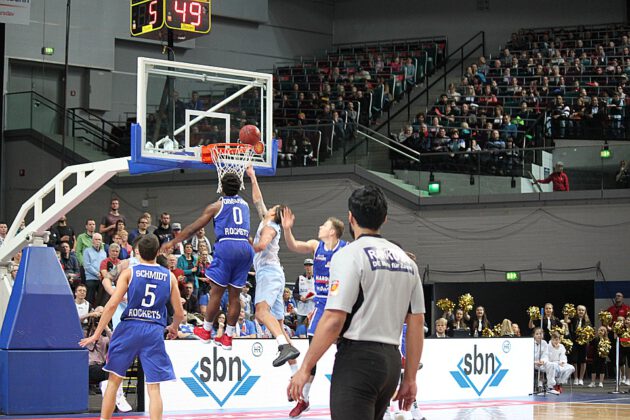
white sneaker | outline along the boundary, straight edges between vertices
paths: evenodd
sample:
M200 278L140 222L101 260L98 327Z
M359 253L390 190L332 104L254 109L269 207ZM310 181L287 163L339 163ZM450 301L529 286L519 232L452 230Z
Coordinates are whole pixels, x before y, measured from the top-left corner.
M578 379L574 379L573 385L579 385L579 381Z
M598 387L603 388L603 384L601 381L598 385Z
M542 381L538 381L538 388L542 388L543 387L543 383Z
M102 381L99 383L99 387L103 396L104 396L107 386L108 382L106 379L105 381Z
M583 380L581 378L578 382L578 385L583 386L584 384Z
M588 386L590 388L594 388L596 386L595 382L591 382Z
M422 420L425 418L424 417L421 412L417 403L417 401L415 401L412 403L411 410L410 410L413 420Z
M546 391L550 394L558 395L560 394L559 391L556 390L552 388L550 389L549 389Z
M132 407L131 406L123 395L123 396L118 397L116 400L116 405L117 409L121 412L128 412L132 411Z

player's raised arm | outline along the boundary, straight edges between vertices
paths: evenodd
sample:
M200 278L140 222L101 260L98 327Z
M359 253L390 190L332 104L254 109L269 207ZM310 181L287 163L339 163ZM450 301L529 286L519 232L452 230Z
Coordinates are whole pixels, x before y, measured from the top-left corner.
M305 254L309 253L313 253L316 251L318 244L317 240L300 241L295 238L292 233L292 228L295 221L295 216L289 207L285 207L282 216L282 229L283 227L285 241L289 250L293 252Z
M170 276L171 290L171 294L170 298L171 302L174 312L172 323L167 327L168 333L167 339L176 339L180 323L184 321L184 311L182 306L181 297L179 290L178 283L174 274L171 271Z
M98 325L92 336L85 338L78 343L83 347L87 346L88 344L95 343L101 335L104 329L110 322L118 306L123 299L125 294L128 290L128 286L131 275L131 269L126 269L118 278L116 287L113 294L105 306Z
M161 253L165 253L179 243L180 243L192 236L196 232L208 224L219 211L221 207L221 201L216 201L205 208L200 217L190 224L185 227L181 232L181 233L171 240L163 244L160 250Z
M267 247L275 237L277 233L272 227L266 226L262 230L258 241L253 244L253 248L256 253L260 252L266 249Z
M267 209L264 202L263 198L262 193L258 184L254 169L251 165L245 170L250 179L252 184L252 199L260 219L262 220L267 212Z

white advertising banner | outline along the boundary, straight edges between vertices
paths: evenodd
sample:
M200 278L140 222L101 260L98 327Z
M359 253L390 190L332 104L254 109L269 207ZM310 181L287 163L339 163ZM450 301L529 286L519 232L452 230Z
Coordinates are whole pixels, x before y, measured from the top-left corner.
M0 23L7 23L28 25L30 21L30 16L31 0L2 0L0 3Z
M188 340L166 342L166 348L174 367L177 381L161 384L165 411L197 410L231 408L261 408L280 407L288 405L286 391L291 374L288 364L275 368L271 365L277 354L277 341L269 339L234 339L232 350L227 351L212 344ZM318 365L317 379L311 389L311 400L319 404L326 405L329 399L330 377L334 360L335 348L331 348ZM302 352L298 361L300 364L308 348L308 340L301 339L291 341ZM148 405L148 396L145 389L146 400Z
M235 339L231 352L211 344L187 340L166 342L166 348L174 367L177 381L161 384L165 411L171 412L228 408L274 408L292 405L287 402L286 389L291 374L288 364L278 368L271 366L278 349L275 340L260 339ZM418 400L427 402L440 400L477 399L526 396L532 391L533 377L533 339L524 338L516 339L495 338L491 339L426 339L422 359L424 367L418 374ZM310 401L316 405L328 405L330 382L336 349L334 345L318 363L317 375L310 392ZM308 348L308 339L293 340L294 345L301 351L300 363Z
M452 339L426 339L422 357L423 367L418 374L418 401L455 400L482 398L494 398L526 396L532 392L534 371L533 367L534 355L533 338L484 338L474 339L470 338Z

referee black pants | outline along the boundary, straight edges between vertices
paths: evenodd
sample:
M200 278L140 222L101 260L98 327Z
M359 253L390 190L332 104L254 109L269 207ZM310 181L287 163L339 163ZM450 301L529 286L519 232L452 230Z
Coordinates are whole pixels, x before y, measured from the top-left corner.
M401 356L397 346L388 344L342 339L338 345L332 376L330 394L331 420L381 420L397 387L399 381L401 368Z

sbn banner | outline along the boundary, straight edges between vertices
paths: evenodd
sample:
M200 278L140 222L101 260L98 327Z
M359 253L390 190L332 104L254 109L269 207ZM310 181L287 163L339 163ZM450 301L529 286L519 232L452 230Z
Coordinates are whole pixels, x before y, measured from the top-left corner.
M161 384L165 412L230 408L264 408L291 407L287 401L286 390L291 373L288 364L278 368L271 366L277 352L277 341L266 339L234 339L232 350L228 351L214 345L192 340L166 341L166 348L173 364L177 380ZM531 392L533 381L533 340L528 338L518 339L426 339L422 359L424 367L418 372L418 401L430 401L460 399L477 399L526 396ZM333 345L318 363L316 377L310 392L310 400L313 405L328 405L331 376L336 349ZM299 364L308 349L308 339L298 339L292 341L301 353Z

